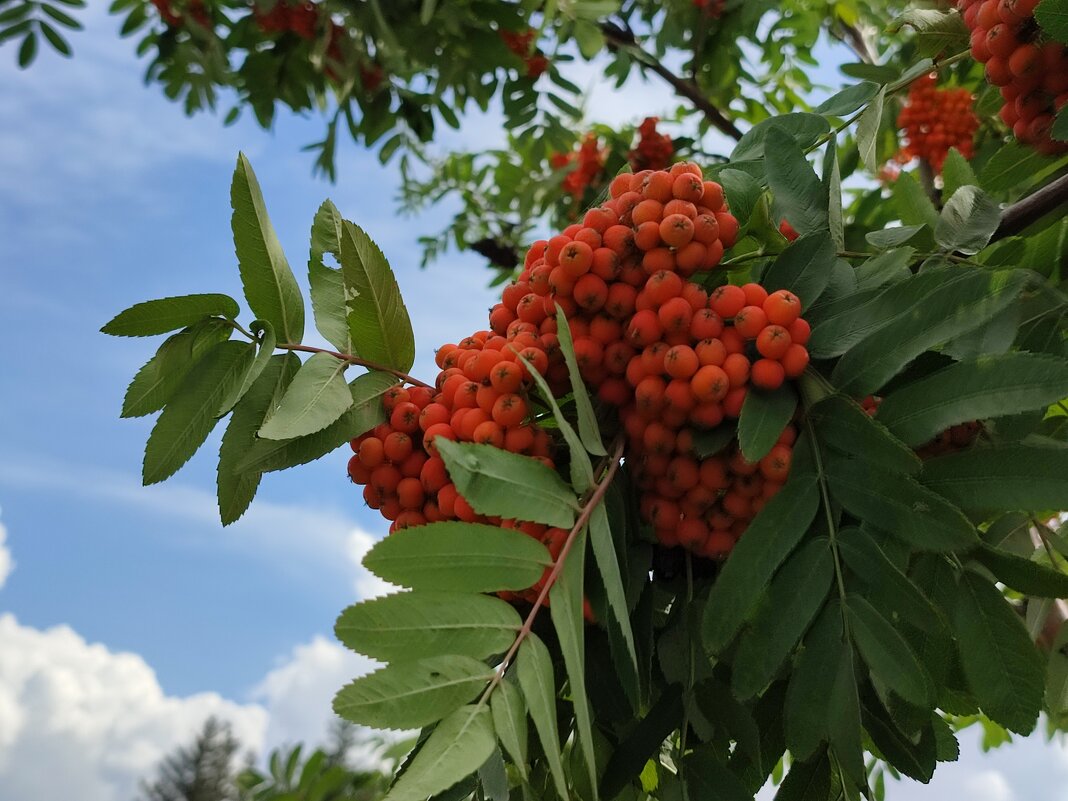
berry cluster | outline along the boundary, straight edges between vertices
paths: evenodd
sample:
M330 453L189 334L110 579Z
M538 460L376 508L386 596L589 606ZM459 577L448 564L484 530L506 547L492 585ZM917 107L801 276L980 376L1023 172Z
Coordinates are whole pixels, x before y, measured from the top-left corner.
M253 12L258 26L262 32L269 34L278 34L291 32L303 39L310 40L315 37L320 14L316 4L312 2L292 2L288 0L279 0L266 14L255 7Z
M1042 153L1056 154L1068 151L1068 143L1051 140L1050 131L1056 115L1068 101L1068 47L1055 41L1044 42L1033 13L1040 0L959 0L958 6L971 33L971 51L974 58L985 65L987 81L1000 88L1004 104L999 114L1018 140L1032 145Z
M936 173L940 173L950 148L955 148L967 159L971 159L974 153L973 138L979 126L979 121L973 110L973 95L964 88L940 89L936 87L936 75L930 74L917 79L911 86L905 103L898 117L898 127L904 131L905 144L896 158L902 165L915 157L927 161Z
M190 0L184 3L173 0L151 0L152 4L157 10L162 20L171 27L180 27L183 23L183 12L187 13L196 23L203 27L211 27L211 17L202 0Z
M746 462L735 444L723 454L700 459L694 449L695 436L739 415L750 387L772 391L808 365L808 325L799 317L800 301L785 289L768 294L759 284L721 286L710 293L687 278L716 267L739 233L719 184L705 180L696 165L681 163L668 170L618 175L610 185L610 200L552 239L535 243L526 255L523 270L489 313L490 328L437 350L440 370L433 387L394 388L383 400L389 420L355 440L348 474L364 487L364 500L393 522L390 530L442 520L478 521L518 529L544 542L556 557L567 532L537 524L481 517L456 490L434 445L436 437L486 444L534 457L555 468L553 439L532 417L530 369L542 375L555 397L569 392L569 373L559 345L557 307L566 315L581 375L607 409L615 408L627 439L626 460L641 491L640 511L664 547L682 546L699 555L718 558L727 555L752 518L787 478L796 431L789 426L771 452L758 463ZM518 597L529 600L541 590L540 584Z
M667 168L670 164L674 149L672 140L670 136L657 132L656 128L659 118L655 117L646 117L638 128L639 140L635 148L628 153L628 159L633 172L639 172L646 169L659 170Z
M537 33L534 29L530 28L523 31L514 31L502 30L498 33L508 49L523 60L527 77L535 80L548 69L549 61L542 51L534 46Z
M556 153L551 156L550 162L553 169L559 169L575 163L576 167L565 176L561 187L575 199L580 199L587 189L602 173L606 157L605 149L600 148L596 134L589 133L584 138L579 150L568 153Z

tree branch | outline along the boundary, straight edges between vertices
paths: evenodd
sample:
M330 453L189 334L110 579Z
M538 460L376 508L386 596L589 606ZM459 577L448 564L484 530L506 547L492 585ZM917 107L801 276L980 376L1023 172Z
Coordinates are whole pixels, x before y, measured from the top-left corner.
M1068 203L1068 174L1065 174L1037 191L1004 209L1001 216L1001 221L991 240L996 241L1019 233L1047 214Z
M659 76L670 85L678 95L690 101L705 117L708 122L718 130L737 141L742 137L742 133L702 92L694 81L681 78L670 71L655 58L642 49L633 35L609 22L602 22L600 27L610 50L628 50L636 54L641 64Z
M280 343L275 346L280 350L297 351L311 353L326 353L340 360L356 365L365 367L371 370L389 373L399 378L405 383L415 386L419 386L433 389L432 386L406 373L348 354L321 348L291 343Z

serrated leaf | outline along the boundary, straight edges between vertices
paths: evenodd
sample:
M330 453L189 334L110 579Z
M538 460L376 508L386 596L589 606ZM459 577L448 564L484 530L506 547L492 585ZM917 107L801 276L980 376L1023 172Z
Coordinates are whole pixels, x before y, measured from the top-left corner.
M393 375L383 372L371 372L357 377L347 386L352 397L352 406L333 423L318 432L294 439L280 440L257 439L238 465L239 470L255 469L264 472L276 471L311 462L331 452L341 445L371 429L386 418L381 402L382 395L398 383Z
M750 462L757 462L769 453L777 442L779 437L792 418L797 407L797 394L790 383L785 383L778 389L770 392L751 387L746 396L739 418L737 432L740 449L746 460Z
M304 307L301 293L267 213L261 190L252 168L244 154L239 154L231 187L232 227L235 247L242 283L247 301L255 316L271 323L277 335L285 342L294 344L302 342L304 328Z
M1064 0L1042 0L1035 9L1034 14L1036 20L1045 33L1062 43L1068 43L1068 2Z
M912 274L908 267L915 252L913 247L902 247L887 251L871 258L857 266L855 272L858 290L866 290L908 279Z
M787 289L796 294L801 302L802 308L806 309L814 303L827 286L836 259L834 243L827 231L818 231L805 235L790 243L769 267L760 282L769 293L781 289Z
M950 198L961 188L965 186L978 186L979 182L970 164L955 147L951 147L948 152L942 168L943 182L943 195Z
M288 384L299 368L300 361L293 352L272 356L256 380L235 407L221 443L217 473L217 491L221 522L225 526L240 519L254 498L260 482L261 474L258 470L239 470L236 466L244 454L256 442L256 433L270 408L277 403Z
M822 399L809 409L808 415L814 426L821 442L841 453L867 459L890 471L910 475L918 473L922 463L915 453L892 435L879 420L873 419L854 401L839 393Z
M806 762L802 761L792 762L788 771L774 798L774 801L826 801L830 796L832 786L830 761L824 751L815 760Z
M861 81L842 90L830 97L814 109L814 112L828 116L843 118L858 110L879 93L880 84L869 81Z
M385 581L414 589L478 592L518 591L532 586L553 563L549 553L542 543L518 531L486 525L455 522L442 522L399 530L372 547L363 560L364 567Z
M1059 444L1043 445L1007 444L991 447L976 448L931 459L924 464L921 479L926 486L964 509L998 511L1039 511L1064 509L1068 500L1068 447Z
M970 555L985 567L1002 583L1013 590L1032 597L1055 598L1068 598L1068 574L1023 557L994 548L985 544Z
M958 641L964 674L969 687L986 715L1009 730L1024 735L1033 732L1042 704L1044 681L1042 659L1031 640L1021 619L1001 594L989 581L970 571L965 571L960 580L953 617L953 625Z
M928 225L933 231L939 220L939 213L925 189L910 173L904 172L898 176L892 187L893 206L899 218L904 226L919 226Z
M775 677L779 669L793 650L826 599L834 573L832 553L827 538L819 538L806 544L783 565L771 582L767 594L751 624L742 634L732 664L732 688L739 699L746 700L763 691Z
M490 756L478 770L478 775L482 794L487 801L509 801L509 781L500 749L494 749Z
M158 335L190 326L208 317L217 316L235 320L240 310L237 302L228 296L220 294L195 294L159 299L135 304L119 314L101 328L101 332L109 335L134 337Z
M256 357L249 366L240 383L236 385L233 391L223 399L218 410L218 415L222 416L228 413L249 390L268 363L274 353L276 341L272 325L264 321L255 321L252 326L252 331L260 337Z
M878 408L878 420L909 445L923 444L952 426L964 422L1000 416L1045 407L1068 395L1068 361L1051 356L1021 352L1015 352L958 362L917 380L889 394Z
M735 147L731 155L731 162L740 162L763 158L765 154L765 143L768 132L774 128L782 129L791 135L802 149L808 148L831 129L828 121L821 115L802 112L796 112L777 116L759 122L744 134Z
M339 418L353 403L352 395L343 375L348 363L329 354L320 352L314 354L303 364L278 405L269 416L259 432L260 437L275 440L285 440L312 434L325 428Z
M138 372L128 387L124 396L121 417L128 418L143 416L162 409L189 372L210 349L230 338L233 330L225 321L209 319L169 338L163 344L152 358Z
M823 196L821 183L793 136L780 128L774 127L768 131L766 139L765 170L769 186L774 196L775 217L787 220L801 235L826 229L828 224L827 207L818 200Z
M592 552L604 586L608 607L625 643L628 659L633 664L635 675L638 671L636 651L625 590L612 531L604 502L597 504L590 517L589 532Z
M348 327L355 354L374 363L403 372L410 370L415 360L415 342L410 319L394 275L381 250L361 228L348 221L342 221L341 262L348 310Z
M868 232L865 236L866 241L877 249L897 248L911 241L927 228L925 224L888 227L877 231Z
M174 474L198 450L218 421L217 412L220 402L242 378L254 356L252 343L229 341L215 346L198 362L197 369L191 371L178 387L154 426L146 445L143 467L143 481L146 486L162 481Z
M329 253L340 262L343 219L340 213L331 201L327 200L319 208L313 220L308 268L310 295L316 326L324 338L344 353L353 353L353 347L350 335L344 278L341 269L328 267L324 261L324 256Z
M889 29L893 33L898 33L902 27L908 26L914 29L917 49L922 55L936 56L949 48L967 47L969 30L963 21L962 16L954 11L946 11L939 9L909 9L894 20Z
M516 662L516 672L527 706L540 740L557 793L562 800L566 801L569 796L561 758L556 706L556 688L551 657L543 642L534 634L530 634L520 645Z
M550 589L550 612L567 672L570 694L575 714L577 738L588 772L588 777L595 801L598 797L597 784L596 754L594 748L592 719L586 687L583 603L584 599L583 584L586 544L586 528L577 532L560 574Z
M752 176L745 172L728 168L720 171L717 175L717 179L722 185L730 211L739 221L743 225L747 224L763 191L759 182Z
M974 528L964 515L939 495L906 476L891 472L877 465L860 460L831 457L827 463L826 475L834 498L853 515L897 536L921 551L952 551L970 548L979 542Z
M451 654L392 664L356 679L337 692L332 708L339 716L356 723L382 729L412 729L436 723L470 701L482 690L493 675L493 669L479 660L467 656Z
M557 304L557 328L561 351L567 365L576 409L579 434L587 451L596 456L603 456L607 454L601 439L595 415L586 386L581 376L567 319L561 307Z
M528 731L526 706L521 692L515 685L503 679L492 694L490 703L494 726L498 738L522 778L527 779L527 751Z
M916 733L906 736L895 723L891 714L876 700L869 696L862 705L862 719L866 730L882 757L896 770L908 777L924 783L929 782L937 765L936 737L931 723L926 720Z
M867 170L871 173L875 173L878 168L877 150L878 146L878 137L886 94L886 87L880 87L878 92L862 113L857 121L856 138L861 160Z
M537 460L490 446L455 442L439 437L434 443L446 465L449 474L458 491L479 514L537 522L568 529L574 524L578 505L573 492L556 473Z
M450 787L477 770L492 753L497 746L489 707L482 705L462 706L439 723L406 770L384 797L382 801L422 801Z
M906 365L926 350L978 327L1002 310L1019 295L1029 278L1016 271L980 272L974 271L957 272L955 277L951 267L943 283L935 286L925 300L906 310L899 308L895 317L848 351L839 361L832 374L832 382L846 394L862 395L876 391ZM897 287L910 285L911 281L888 288L887 293L896 293Z
M370 599L348 607L339 617L334 628L338 640L354 651L384 662L422 658L439 654L460 654L481 659L508 650L523 623L514 607L500 599L484 595L460 592L416 590Z
M1000 223L1000 210L996 202L976 186L964 186L954 193L945 204L934 232L936 242L947 252L958 251L970 256L985 248Z
M711 653L718 653L729 644L738 630L753 612L773 574L798 544L814 518L819 505L819 497L814 476L793 477L764 507L749 525L746 536L739 540L712 587L706 607L702 630L704 648Z
M845 238L844 229L844 215L842 201L841 173L838 156L838 144L837 137L833 132L825 147L825 152L823 164L822 185L827 198L828 227L833 241L837 250L843 250Z
M1015 141L1010 141L997 150L981 167L979 175L979 185L988 192L1002 192L1017 186L1024 176L1034 175L1045 165L1049 163L1051 159L1040 154L1031 147L1023 145Z
M857 595L851 593L846 600L850 623L850 631L861 655L873 673L890 689L906 701L922 708L928 708L933 702L933 689L931 680L905 640L894 628L869 602Z

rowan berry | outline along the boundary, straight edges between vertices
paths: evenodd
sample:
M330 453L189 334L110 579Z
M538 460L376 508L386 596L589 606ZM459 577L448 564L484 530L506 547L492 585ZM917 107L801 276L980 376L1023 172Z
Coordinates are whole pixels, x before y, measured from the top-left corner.
M762 307L767 317L768 323L788 327L800 316L801 307L798 297L787 290L779 290L770 294Z
M752 365L751 380L754 386L767 390L775 390L781 386L785 378L785 371L783 365L777 361L765 358L758 360Z
M767 315L760 306L745 306L734 317L734 329L747 340L755 339L768 324Z
M712 292L710 298L711 308L722 318L726 320L734 317L746 304L745 294L741 287L727 284L719 287Z
M783 358L792 343L792 339L786 328L776 325L768 325L760 332L756 340L756 346L759 353L766 358L778 360Z

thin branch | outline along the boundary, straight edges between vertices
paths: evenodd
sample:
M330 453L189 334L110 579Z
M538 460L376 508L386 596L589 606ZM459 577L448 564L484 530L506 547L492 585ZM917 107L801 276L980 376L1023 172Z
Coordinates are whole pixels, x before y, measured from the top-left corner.
M620 466L625 443L623 436L618 436L608 460L607 468L601 481L593 488L583 506L580 514L563 545L553 567L514 641L495 671L494 675L479 700L479 704L483 703L501 681L522 643L532 631L533 624L540 610L544 607L551 588L561 573L570 550L579 533L587 524L593 512L602 500Z
M996 241L1019 233L1044 216L1068 204L1068 174L1065 174L1030 195L1007 207L1003 210L1000 223L991 240Z
M290 343L281 343L276 346L279 350L297 351L311 353L326 353L340 360L356 365L365 367L372 370L389 373L399 378L407 384L433 389L433 386L413 377L406 373L352 355L326 349Z
M678 95L690 101L705 117L712 126L737 141L742 138L742 131L709 100L694 81L681 78L669 70L656 58L642 49L633 35L609 22L603 22L600 27L610 50L627 50L637 57L641 64L659 76L670 85Z

